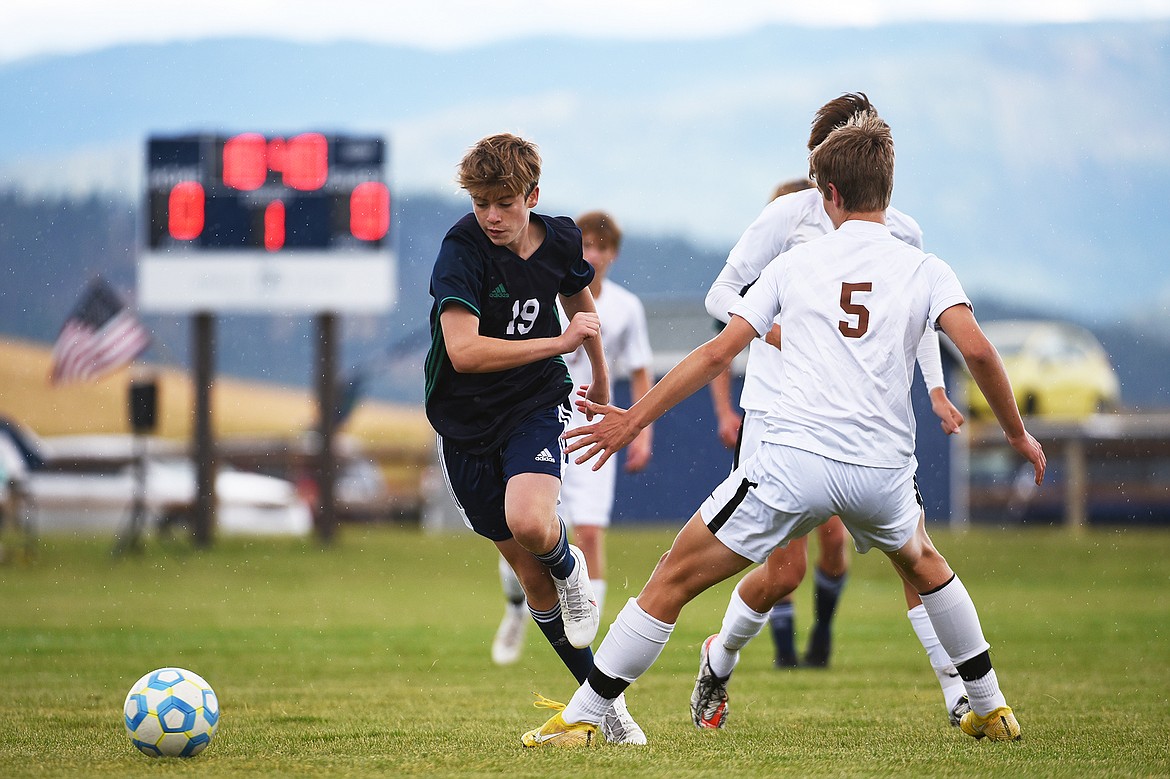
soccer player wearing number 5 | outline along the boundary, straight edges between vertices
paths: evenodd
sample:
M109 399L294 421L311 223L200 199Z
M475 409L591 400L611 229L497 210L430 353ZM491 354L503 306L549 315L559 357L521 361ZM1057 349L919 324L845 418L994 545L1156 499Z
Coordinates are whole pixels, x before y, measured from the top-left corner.
M725 322L746 287L754 283L766 266L791 248L834 230L817 189L794 182L786 192L773 199L738 241L708 293L706 300L708 312ZM796 665L792 597L782 595L798 585L806 572L806 539L798 539L774 552L763 565L744 576L732 595L717 641L730 648L742 649L767 619L776 647L775 664L780 667ZM846 529L835 516L816 529L820 552L815 567L814 620L803 663L816 667L828 666L834 613L846 579L849 560ZM758 338L750 346L741 400L744 412L734 466L744 462L758 447L772 401L784 384L784 351ZM961 680L942 648L913 587L903 584L908 617L939 682L948 721L956 727L968 707ZM934 329L927 328L918 346L917 357L933 409L947 435L956 433L965 420L946 396L938 337ZM877 113L865 93L847 93L825 103L815 114L807 143L810 153L831 131L858 113ZM892 207L885 210L885 223L892 235L922 250L922 231L912 218ZM723 727L727 710L717 705L710 713L697 712L693 718L697 727Z
M875 113L858 114L812 151L809 164L835 231L789 250L783 262L773 262L733 309L730 323L720 334L688 355L628 411L583 400L578 405L605 418L596 424L568 432L570 458L607 460L655 419L710 381L752 340L767 333L778 315L784 347L786 382L775 398L758 451L720 484L685 525L637 598L627 602L596 653L594 669L566 706L542 726L521 736L525 746L589 744L599 719L617 695L649 669L668 640L683 607L704 590L765 559L776 548L805 535L835 514L840 516L861 552L878 547L917 591L942 644L962 677L971 706L959 724L965 734L994 741L1018 739L1021 729L1000 688L972 598L927 535L915 481L914 422L909 395L915 352L926 325L942 329L954 342L1004 430L1009 444L1033 465L1036 483L1041 483L1047 465L1042 448L1023 426L1002 361L979 327L963 289L948 264L895 238L883 222L893 183L894 149L889 127ZM718 664L729 674L735 658L704 650L699 684L717 685Z
M565 527L556 514L563 457L562 435L567 418L572 385L563 356L583 345L596 380L587 393L591 401L608 402L609 382L596 308L588 286L595 272L583 258L580 231L570 218L536 215L541 161L536 145L508 133L481 138L459 164L459 184L471 196L472 212L453 225L442 241L430 280L432 343L425 362L425 405L428 419L436 431L438 459L447 486L468 527L492 542L520 579L533 617L576 680L583 681L592 667L591 645L600 617L583 555L568 543ZM556 305L558 298L571 319L562 333ZM623 708L606 714L629 717Z

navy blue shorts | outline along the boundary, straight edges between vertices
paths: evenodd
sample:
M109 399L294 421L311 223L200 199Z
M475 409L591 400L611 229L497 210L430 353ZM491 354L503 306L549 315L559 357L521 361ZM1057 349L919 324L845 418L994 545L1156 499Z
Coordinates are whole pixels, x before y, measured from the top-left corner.
M542 473L561 478L565 458L561 437L570 416L567 403L534 414L515 428L496 451L476 455L459 448L457 444L438 437L439 460L447 486L467 526L478 534L495 542L513 538L505 517L505 488L508 480L517 474Z

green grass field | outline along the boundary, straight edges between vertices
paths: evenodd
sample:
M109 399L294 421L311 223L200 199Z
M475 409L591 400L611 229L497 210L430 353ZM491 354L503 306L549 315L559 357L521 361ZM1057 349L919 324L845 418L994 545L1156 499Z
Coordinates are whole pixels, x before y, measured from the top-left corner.
M905 617L900 588L881 554L857 555L839 613L832 669L773 671L767 636L748 648L732 681L731 722L724 732L696 732L687 712L700 641L717 628L732 583L711 590L688 607L661 659L628 693L631 710L650 737L650 746L531 752L521 748L518 736L548 714L531 706L532 690L564 701L576 686L534 628L522 663L506 670L491 665L488 647L503 607L489 544L468 534L428 536L410 530L346 528L333 548L320 549L311 541L227 539L203 553L152 541L143 555L111 558L109 541L42 537L33 559L0 567L0 776L433 776L586 777L885 776L1167 776L1170 772L1170 534L1136 530L1096 531L1077 538L1049 529L933 533L977 602L1003 688L1021 720L1023 741L1005 744L977 742L948 727L936 682ZM131 684L146 671L165 665L185 666L205 676L220 696L223 720L215 742L197 758L153 760L135 752L123 732L120 707ZM635 594L673 534L670 529L616 529L610 537L611 588L602 630L628 597ZM798 591L798 631L810 624L811 590Z

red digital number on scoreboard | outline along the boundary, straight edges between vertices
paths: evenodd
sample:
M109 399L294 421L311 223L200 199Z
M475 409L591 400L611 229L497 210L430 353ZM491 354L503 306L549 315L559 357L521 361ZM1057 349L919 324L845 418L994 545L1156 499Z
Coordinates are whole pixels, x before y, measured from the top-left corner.
M266 184L270 172L281 173L284 186L300 191L314 191L324 186L329 174L328 142L324 135L317 133L306 133L285 141L282 137L268 140L258 133L246 133L229 138L224 144L222 181L226 186L243 191L255 190Z
M262 236L256 236L254 245L263 245L270 253L283 249L294 234L288 231L305 228L290 227L286 222L296 205L297 193L315 193L327 186L330 173L330 140L322 133L304 133L288 139L278 137L270 139L259 133L241 133L225 139L217 150L220 164L215 176L228 189L246 193L263 189L262 198L273 197L262 208ZM377 181L358 182L349 192L319 193L321 197L334 198L338 210L348 209L349 235L362 242L378 242L388 234L390 219L390 194L386 185ZM176 241L195 241L210 226L208 200L221 196L207 193L198 181L183 180L172 185L167 199L166 232ZM316 220L308 223L332 234L333 227ZM281 198L281 189L291 191ZM336 218L344 220L343 210ZM279 180L273 180L273 174L279 174ZM336 228L345 221L335 221Z

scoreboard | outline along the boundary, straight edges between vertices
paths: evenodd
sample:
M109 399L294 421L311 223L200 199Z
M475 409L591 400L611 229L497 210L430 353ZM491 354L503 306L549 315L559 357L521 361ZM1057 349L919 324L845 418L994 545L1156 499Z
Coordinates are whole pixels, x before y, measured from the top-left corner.
M138 297L142 310L161 312L384 312L393 305L395 267L391 244L391 198L385 179L386 145L381 137L306 132L289 136L246 132L235 134L197 134L150 138L147 143L144 247L138 261Z

